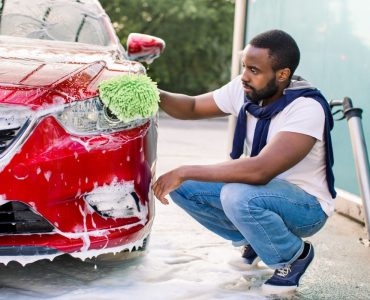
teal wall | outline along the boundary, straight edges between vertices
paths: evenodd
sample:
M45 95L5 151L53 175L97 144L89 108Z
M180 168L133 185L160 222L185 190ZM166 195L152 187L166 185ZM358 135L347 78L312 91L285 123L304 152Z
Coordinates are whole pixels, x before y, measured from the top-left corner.
M328 100L335 99L341 99L345 96L351 97L355 107L360 107L364 110L363 115L363 123L368 152L370 140L370 0L253 0L249 0L248 4L246 28L246 40L263 31L276 28L284 30L293 36L299 45L301 52L301 63L295 74L300 75L308 80L321 90ZM334 171L336 178L336 186L358 195L358 190L352 151L347 122L343 120L335 123L333 138L335 161Z

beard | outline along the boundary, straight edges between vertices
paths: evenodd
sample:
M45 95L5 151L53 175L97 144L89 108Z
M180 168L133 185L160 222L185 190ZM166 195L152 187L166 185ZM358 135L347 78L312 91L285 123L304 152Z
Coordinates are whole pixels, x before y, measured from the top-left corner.
M266 85L265 87L259 90L257 90L251 86L247 86L253 91L246 93L246 95L251 102L256 103L260 102L262 100L267 99L273 96L277 93L278 89L278 85L276 83L276 76L274 76Z

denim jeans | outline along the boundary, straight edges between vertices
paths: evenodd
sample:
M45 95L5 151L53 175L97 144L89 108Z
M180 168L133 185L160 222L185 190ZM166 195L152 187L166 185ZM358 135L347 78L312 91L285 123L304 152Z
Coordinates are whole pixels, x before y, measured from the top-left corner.
M295 261L303 251L303 237L311 236L322 228L326 221L327 217L316 198L294 185L286 181L278 179L274 179L265 185L253 185L237 183L219 183L192 181L186 181L178 188L170 193L171 199L201 224L218 235L232 242L234 246L251 245L255 251L265 263L272 268L281 268Z

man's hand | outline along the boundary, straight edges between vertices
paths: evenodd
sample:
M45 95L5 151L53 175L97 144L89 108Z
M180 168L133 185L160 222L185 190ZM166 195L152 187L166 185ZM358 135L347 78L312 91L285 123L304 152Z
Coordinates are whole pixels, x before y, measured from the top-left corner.
M169 194L172 191L179 187L184 180L181 178L180 173L180 168L177 168L160 176L157 180L152 186L152 187L154 194L161 203L166 205L170 203L169 202L168 200L165 196Z

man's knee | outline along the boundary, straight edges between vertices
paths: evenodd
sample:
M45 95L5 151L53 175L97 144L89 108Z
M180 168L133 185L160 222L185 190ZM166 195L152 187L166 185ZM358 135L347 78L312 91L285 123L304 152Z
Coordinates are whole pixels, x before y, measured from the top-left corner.
M235 183L230 183L232 184L227 184L222 188L220 197L223 208L226 214L235 214L240 213L244 214L246 210L247 211L253 210L254 207L259 205L257 204L259 203L258 198L259 198L256 193L256 186L252 185Z
M223 208L226 213L231 213L235 211L239 211L241 203L246 200L244 194L242 190L242 184L235 183L231 183L229 184L225 184L221 191L220 197L222 205Z

